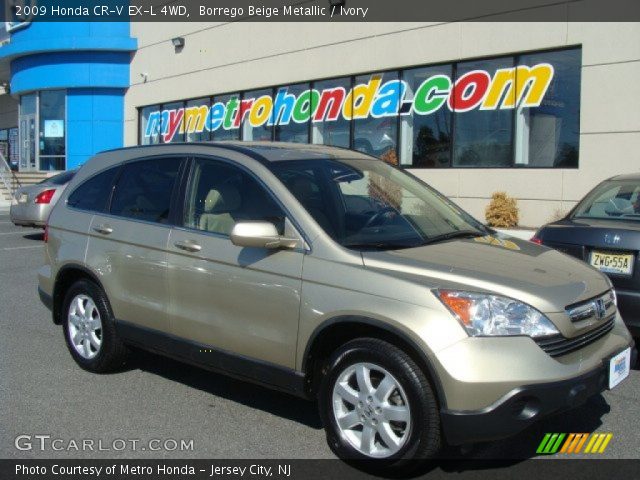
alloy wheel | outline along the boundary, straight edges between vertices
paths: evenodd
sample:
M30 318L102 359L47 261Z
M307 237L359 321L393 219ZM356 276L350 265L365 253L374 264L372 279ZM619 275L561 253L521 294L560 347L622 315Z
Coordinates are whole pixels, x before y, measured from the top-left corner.
M341 435L361 454L375 458L387 458L398 452L406 442L410 434L411 424L410 407L407 396L400 382L383 367L370 363L357 363L348 367L338 376L334 385L332 400L334 417Z
M78 354L85 359L92 359L99 353L102 342L102 324L99 311L93 300L87 295L81 294L75 296L72 300L69 306L68 317L68 330L69 340Z

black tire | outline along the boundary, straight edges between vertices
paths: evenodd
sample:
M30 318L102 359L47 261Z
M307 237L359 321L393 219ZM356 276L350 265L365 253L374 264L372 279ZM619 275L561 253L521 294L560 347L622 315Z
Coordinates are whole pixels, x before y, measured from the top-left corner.
M129 350L118 336L115 328L114 319L109 302L102 288L93 282L85 279L78 281L71 286L66 293L62 307L61 313L65 342L71 355L78 365L84 369L96 373L104 373L116 370L122 367L126 361L129 354ZM72 342L70 332L70 313L71 303L79 294L89 297L95 305L99 313L102 326L101 331L101 344L95 355L91 358L86 358L79 354Z
M410 468L419 461L433 458L440 452L442 439L440 421L437 400L430 383L421 368L403 351L388 342L371 338L362 338L348 342L333 353L327 362L319 392L319 410L326 432L329 446L338 457L347 460L371 460L371 457L360 452L342 435L334 415L333 396L333 388L340 375L351 366L361 362L370 363L384 368L399 382L407 397L410 408L411 425L406 442L394 455L381 459L375 459L375 465L396 468Z

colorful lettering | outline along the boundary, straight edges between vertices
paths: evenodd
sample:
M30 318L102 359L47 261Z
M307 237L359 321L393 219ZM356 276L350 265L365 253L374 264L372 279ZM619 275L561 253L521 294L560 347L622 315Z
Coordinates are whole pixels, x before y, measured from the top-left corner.
M189 107L184 110L184 120L180 128L180 133L189 132L187 133L202 132L206 126L206 122L209 111L208 107L203 105L198 107Z
M340 116L347 120L372 117L377 118L411 114L428 115L435 113L446 104L451 111L462 113L475 109L488 110L539 107L554 77L554 67L546 62L529 67L524 65L496 70L493 76L483 70L476 70L466 73L453 82L448 75L435 75L427 78L416 88L413 99L405 100L408 84L401 80L392 80L382 83L382 75L372 75L368 82L355 85L349 92L341 86L322 90L305 90L297 94L290 93L288 87L280 87L274 96L264 95L258 98L246 98L241 101L235 96L225 103L218 102L210 107L204 105L152 112L148 115L144 131L144 137L162 135L165 142L170 142L178 132L200 133L206 130L215 131L221 127L227 130L239 128L245 122L253 127L280 125L288 125L292 120L296 123L337 121Z
M483 99L489 87L491 79L487 72L480 70L474 70L463 75L457 80L448 99L448 106L451 111L460 112L465 112L474 109Z
M420 115L428 115L440 109L447 100L451 90L451 79L445 75L435 75L423 82L416 92L414 98L413 108L414 112Z
M166 132L163 136L163 141L167 142L171 141L182 125L182 121L184 116L184 109L183 108L175 110L170 110L168 114L168 119Z

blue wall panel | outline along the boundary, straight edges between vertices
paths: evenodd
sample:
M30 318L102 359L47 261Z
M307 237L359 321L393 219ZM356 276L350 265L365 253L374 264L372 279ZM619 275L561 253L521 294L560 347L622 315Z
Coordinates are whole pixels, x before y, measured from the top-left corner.
M11 82L11 92L15 94L34 90L52 88L108 87L116 87L127 88L129 84L129 68L130 54L126 52L58 52L54 53L32 55L14 59L11 64L12 77Z
M124 112L124 94L129 85L129 66L132 52L136 50L137 40L130 37L130 26L128 22L35 22L13 33L9 44L0 47L0 63L11 64L11 93L17 95L47 89L65 89L67 93L66 113L67 153L67 168L73 168L82 164L91 156L100 151L123 146Z
M121 147L123 143L124 105L124 91L120 89L74 89L68 91L67 102L67 119L68 127L67 148L68 152L67 163L67 168L74 168L81 165L91 156L100 151Z

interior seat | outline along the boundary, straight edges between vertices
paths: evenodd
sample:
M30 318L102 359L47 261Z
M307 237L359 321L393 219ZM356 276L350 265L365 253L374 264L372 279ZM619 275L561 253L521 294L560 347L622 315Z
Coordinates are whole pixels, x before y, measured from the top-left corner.
M199 223L200 230L229 235L236 221L233 214L240 209L242 203L240 194L237 188L231 185L223 185L215 189L211 189L207 195L204 202L204 213L200 216Z
M313 188L313 184L310 179L298 177L291 182L290 189L293 194L315 220L332 238L336 239L336 231L329 218L324 211L323 208L321 199L315 197L320 194L314 194Z

